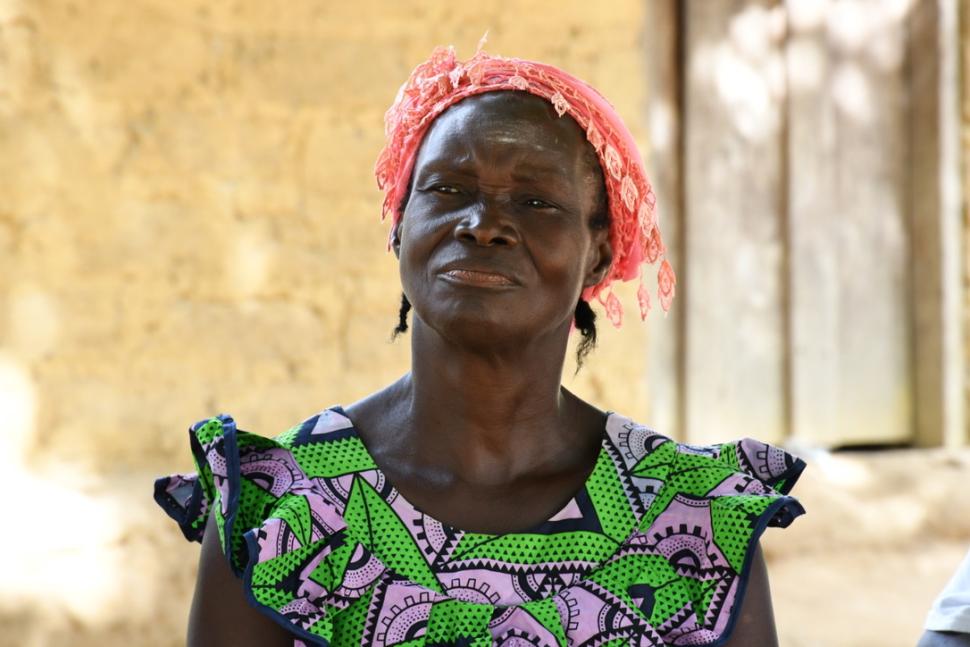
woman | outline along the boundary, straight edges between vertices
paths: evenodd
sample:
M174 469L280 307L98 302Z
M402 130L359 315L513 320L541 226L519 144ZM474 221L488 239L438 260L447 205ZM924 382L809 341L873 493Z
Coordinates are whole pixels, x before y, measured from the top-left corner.
M412 307L412 369L396 383L352 405L327 409L272 440L238 431L226 415L196 424L190 435L200 474L159 479L155 498L181 523L186 536L204 544L188 633L191 645L355 645L776 644L766 573L756 541L766 525L786 525L803 510L787 493L804 464L783 452L751 440L703 448L679 445L619 415L604 413L561 387L561 375L570 330L580 330L580 362L595 340L594 297L617 326L623 309L608 287L615 280L638 279L642 262L662 260L663 246L653 215L653 197L631 137L606 101L582 82L550 66L479 54L462 64L451 50L438 50L406 82L386 118L388 142L376 169L393 222L390 244L399 262L404 295L397 332L405 332ZM659 301L669 309L675 281L668 262L660 261ZM650 305L640 285L641 316Z

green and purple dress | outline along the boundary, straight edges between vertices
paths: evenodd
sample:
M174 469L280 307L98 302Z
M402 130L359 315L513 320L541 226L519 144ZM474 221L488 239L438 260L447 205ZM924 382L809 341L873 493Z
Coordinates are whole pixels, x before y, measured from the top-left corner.
M679 444L618 414L608 415L597 462L583 488L551 518L527 531L499 535L468 532L446 525L414 507L397 492L374 462L344 411L336 406L315 415L272 440L237 429L232 418L222 415L193 425L189 435L198 473L165 477L156 481L155 498L190 540L200 541L209 514L215 515L222 545L232 570L241 578L250 602L293 633L294 645L377 646L459 645L481 647L667 645L717 645L727 641L740 605L758 538L767 526L785 527L805 510L788 493L805 464L782 450L750 439L702 447Z

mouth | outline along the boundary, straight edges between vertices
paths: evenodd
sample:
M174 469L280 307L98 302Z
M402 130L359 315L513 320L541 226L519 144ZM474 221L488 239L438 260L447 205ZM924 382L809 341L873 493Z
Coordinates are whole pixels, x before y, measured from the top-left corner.
M503 274L495 272L460 268L452 268L441 273L440 276L445 280L451 283L468 286L491 288L513 287L517 284L514 280Z

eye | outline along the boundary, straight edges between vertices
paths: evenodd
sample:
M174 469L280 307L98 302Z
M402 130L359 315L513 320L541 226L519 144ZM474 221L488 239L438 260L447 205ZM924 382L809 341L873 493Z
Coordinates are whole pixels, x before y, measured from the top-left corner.
M430 186L428 190L432 192L441 194L450 195L455 195L461 192L457 187L451 185L443 184Z
M539 198L528 198L523 201L524 205L532 209L541 210L550 210L559 208L555 205Z

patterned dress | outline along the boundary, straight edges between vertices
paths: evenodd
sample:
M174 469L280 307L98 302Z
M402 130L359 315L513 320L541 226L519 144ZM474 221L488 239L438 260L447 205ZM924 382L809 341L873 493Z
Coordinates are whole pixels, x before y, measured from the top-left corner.
M186 538L200 542L208 514L214 514L223 548L233 571L242 578L249 602L292 632L296 646L445 645L522 647L563 645L717 645L726 641L735 620L758 538L767 526L785 527L805 510L788 493L805 463L781 450L750 439L704 447L679 444L616 413L608 416L596 465L582 489L556 515L528 531L498 535L460 531L421 512L396 491L373 461L344 411L336 406L319 413L272 440L237 429L232 418L222 415L193 425L189 435L198 473L165 477L156 481L155 500L179 523Z

